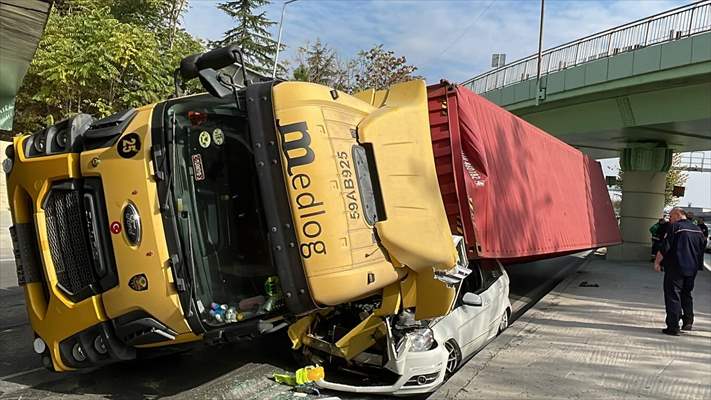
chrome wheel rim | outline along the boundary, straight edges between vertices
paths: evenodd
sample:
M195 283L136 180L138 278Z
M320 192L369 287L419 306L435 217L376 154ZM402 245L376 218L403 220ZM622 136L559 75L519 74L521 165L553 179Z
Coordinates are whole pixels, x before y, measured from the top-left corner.
M459 359L459 352L457 348L454 344L450 342L446 342L444 347L448 350L448 355L446 367L446 371L450 374L454 372L458 365Z
M508 313L505 311L502 316L500 324L499 331L500 332L504 331L508 326Z

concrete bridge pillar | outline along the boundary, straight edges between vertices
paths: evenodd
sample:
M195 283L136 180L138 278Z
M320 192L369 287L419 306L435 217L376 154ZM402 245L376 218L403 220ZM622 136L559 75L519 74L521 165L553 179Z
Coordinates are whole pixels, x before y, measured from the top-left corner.
M648 229L663 215L666 174L671 166L673 151L667 148L629 148L622 151L620 162L620 166L623 172L621 217L620 226L623 244L619 246L608 249L608 258L615 260L649 260L651 252L651 236Z

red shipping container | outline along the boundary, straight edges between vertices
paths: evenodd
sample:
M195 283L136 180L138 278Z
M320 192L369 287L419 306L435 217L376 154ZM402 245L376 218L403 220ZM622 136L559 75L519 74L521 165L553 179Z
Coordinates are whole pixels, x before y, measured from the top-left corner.
M621 243L620 234L600 164L581 152L465 88L443 83L428 87L428 103L432 140L440 188L452 232L463 235L473 257L518 261L556 256Z

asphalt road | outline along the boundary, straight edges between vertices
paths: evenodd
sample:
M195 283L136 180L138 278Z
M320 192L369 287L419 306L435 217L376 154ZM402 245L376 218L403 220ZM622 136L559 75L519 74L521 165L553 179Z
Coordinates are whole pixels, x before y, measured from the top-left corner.
M47 371L41 365L39 357L33 352L31 343L32 333L26 314L22 289L15 287L0 288L0 347L0 399L79 398L100 398L123 399L171 397L191 398L284 399L294 398L288 388L268 382L263 377L278 369L292 370L298 367L291 357L288 340L283 332L248 342L211 347L201 346L186 353L111 365L100 369L59 374ZM518 317L562 280L579 267L584 260L583 255L572 255L544 261L507 266L511 281L511 299L514 310L514 318ZM9 266L3 263L3 270Z

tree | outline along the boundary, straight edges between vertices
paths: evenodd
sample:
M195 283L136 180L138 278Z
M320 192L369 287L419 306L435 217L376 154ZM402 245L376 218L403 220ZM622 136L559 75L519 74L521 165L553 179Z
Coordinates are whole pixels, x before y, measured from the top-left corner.
M298 66L293 72L293 76L295 80L311 82L333 87L335 84L339 75L340 65L335 51L324 44L317 38L314 44L307 43L306 45L299 48L297 58L298 62Z
M396 56L394 52L385 50L381 44L368 50L361 50L355 58L343 60L338 55L335 50L331 49L317 38L314 44L308 43L304 46L300 47L296 59L296 68L292 71L293 79L317 83L350 93L372 88L377 90L384 89L394 84L415 79L423 79L412 74L418 68L408 64L405 56Z
M111 14L121 22L128 23L144 27L152 31L158 35L162 45L166 46L168 50L171 50L179 39L179 32L180 20L187 7L187 0L117 0L107 2L111 10Z
M673 190L674 186L683 186L686 184L688 177L688 173L681 169L683 163L681 153L674 153L672 159L672 164L670 169L667 173L665 178L664 209L678 205L679 199L678 197L673 196ZM623 182L624 172L620 169L618 173L617 180L615 187L618 191L623 191Z
M211 47L220 47L232 44L237 44L243 52L245 59L245 64L261 74L270 76L273 68L277 45L276 41L272 38L268 29L277 23L268 19L265 11L257 12L258 9L269 4L269 0L239 0L220 3L217 7L236 20L237 26L225 32L223 39L209 43ZM284 74L286 70L281 64L278 68L279 74Z
M681 153L673 153L672 165L666 176L665 195L665 207L669 207L676 206L680 200L678 197L674 197L672 193L674 186L683 186L686 184L688 177L688 173L680 168L683 165L682 160Z
M58 121L74 113L85 112L100 117L130 107L135 107L164 99L173 93L172 73L182 57L202 51L202 44L177 26L180 17L170 13L172 1L158 0L67 0L55 3L36 53L17 97L15 130L19 132L32 132L46 125L47 119ZM176 20L175 27L162 22Z
M396 56L394 52L389 50L384 49L382 43L366 51L360 51L356 60L355 86L351 90L356 91L371 88L378 90L384 89L394 84L415 79L422 79L421 77L412 75L418 68L407 63L406 57L402 56Z
M356 76L358 71L357 67L358 67L356 60L349 60L341 61L339 58L333 85L334 88L345 91L348 93L354 93L356 88Z

